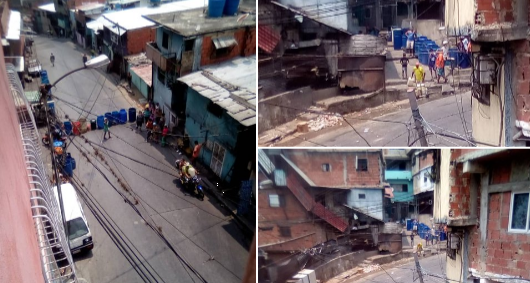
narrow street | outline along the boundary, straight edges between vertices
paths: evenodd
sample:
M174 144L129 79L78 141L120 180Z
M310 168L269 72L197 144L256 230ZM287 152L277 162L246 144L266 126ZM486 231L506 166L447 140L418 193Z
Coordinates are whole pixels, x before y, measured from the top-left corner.
M385 283L389 282L404 283L408 283L419 282L417 273L416 272L414 259L404 264L391 264L382 267L385 269L377 271L358 279L345 280L340 283ZM443 277L446 263L446 257L445 252L441 254L435 255L425 258L421 258L419 261L421 266L425 273L430 275L424 275L423 281L426 283L431 282L439 283L444 281Z
M68 151L76 161L74 179L85 188L81 191L92 200L90 207L82 203L94 240L94 248L91 252L74 256L79 277L91 282L202 282L201 276L205 281L223 283L240 282L245 269L250 241L245 237L229 212L207 193L203 202L181 190L173 164L176 158L183 158L174 150L145 142L145 132L139 133L132 129L132 124L111 126L111 139L103 140L103 130L89 131L81 137L75 136L68 147ZM136 103L117 87L117 77L106 73L102 70L83 70L64 79L52 91L53 95L68 102L56 101L56 113L62 120L67 114L74 122L80 117L85 117L89 120L108 112L136 107ZM82 50L69 40L53 38L35 37L34 50L50 78L51 83L69 71L82 66ZM52 51L56 58L55 67L51 66L49 58ZM49 156L43 160L51 167ZM96 214L90 211L96 206ZM113 231L109 236L109 226ZM124 198L128 199L131 203L125 202Z
M344 123L340 126L326 129L316 132L312 132L301 137L289 139L275 144L275 146L296 146L301 147L324 146L353 146L358 147L367 145L362 137L366 139L370 146L401 146L411 143L417 136L411 117L411 111L407 101L401 103L401 107L390 110L391 112L376 118L364 118L363 114L356 113L344 116L361 135L356 134L348 124ZM472 125L471 118L471 92L461 94L451 95L434 101L419 105L420 113L429 124L433 131L462 137L466 136L465 126L467 130L467 137L471 136ZM428 135L429 146L470 146L466 141L440 136ZM419 146L419 141L414 144Z

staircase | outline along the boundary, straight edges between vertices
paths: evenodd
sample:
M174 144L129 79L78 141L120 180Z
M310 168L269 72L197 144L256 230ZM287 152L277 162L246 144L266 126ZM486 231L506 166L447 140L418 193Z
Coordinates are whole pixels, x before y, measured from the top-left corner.
M309 194L298 180L295 173L290 170L287 175L287 186L304 207L306 210L311 212L320 218L324 220L335 228L342 232L343 232L347 229L348 225L343 219L324 207L322 204L315 202L311 195Z

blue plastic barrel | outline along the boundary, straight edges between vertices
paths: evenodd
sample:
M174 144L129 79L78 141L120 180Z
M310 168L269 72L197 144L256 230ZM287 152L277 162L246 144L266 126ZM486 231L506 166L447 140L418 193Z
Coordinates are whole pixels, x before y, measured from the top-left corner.
M75 170L76 168L76 162L74 158L71 158L72 169Z
M136 121L136 108L129 108L129 122L131 122L131 123Z
M72 133L73 127L71 122L69 121L65 121L64 124L65 131L67 135L71 135Z
M67 153L66 160L67 162L70 161L72 165L72 170L75 170L76 168L75 159L71 157L71 154L69 153Z
M71 159L66 159L65 163L64 170L67 175L71 177L73 176L73 171L72 166Z
M238 0L226 0L226 2L224 8L224 14L227 15L234 16L232 15L236 14L239 6L240 1Z
M119 112L119 124L123 124L127 123L127 111L125 109L121 109Z
M461 68L465 69L470 67L470 59L469 54L463 53L459 53L459 59L458 64L460 67Z
M407 231L411 231L413 227L413 223L412 219L407 219L406 222L406 227Z
M221 17L223 13L226 1L227 0L209 0L208 9L208 16L212 18L219 17Z
M105 116L97 116L97 128L99 129L103 129L104 127L104 120ZM94 128L93 130L95 130Z
M108 112L106 112L104 117L108 120L108 122L109 128L112 124L113 118L112 116L112 113Z
M442 241L446 240L447 236L445 232L440 232L440 241Z
M393 31L393 35L394 43L393 41L394 50L401 50L402 48L402 40L401 42L402 33L401 29L394 29Z
M63 146L63 142L59 141L55 141L54 143L53 141L53 145L54 149L56 147L62 147Z
M429 39L425 36L420 36L419 39L421 41L426 41Z
M119 115L119 111L113 111L112 114L112 120L110 122L113 124L118 124L119 118L120 118Z
M54 101L48 101L47 104L48 104L48 108L52 114L55 114L55 106Z

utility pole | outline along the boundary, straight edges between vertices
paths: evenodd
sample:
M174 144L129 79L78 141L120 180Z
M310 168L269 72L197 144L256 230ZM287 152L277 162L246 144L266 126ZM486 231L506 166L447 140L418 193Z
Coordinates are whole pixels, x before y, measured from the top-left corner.
M420 283L424 283L423 279L423 275L421 269L421 268L418 257L417 253L414 253L415 265L416 263L416 268L419 278Z
M421 122L422 118L420 114L417 102L415 93L414 88L408 88L407 92L412 113L413 118L415 123L415 127L417 132L419 136L420 143L422 147L427 147L428 145L426 138L425 133L423 126Z

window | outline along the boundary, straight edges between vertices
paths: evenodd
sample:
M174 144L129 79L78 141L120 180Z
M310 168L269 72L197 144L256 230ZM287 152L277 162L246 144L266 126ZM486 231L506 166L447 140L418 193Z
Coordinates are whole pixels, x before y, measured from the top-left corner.
M269 206L272 207L284 207L285 205L285 199L283 195L274 194L270 194L269 197Z
M225 149L216 142L214 144L211 162L210 167L213 171L214 173L220 177L222 176L222 170L225 154Z
M279 230L281 238L282 237L291 237L291 228L288 226L279 226Z
M160 68L158 68L158 79L161 83L165 85L166 83L166 72L164 71Z
M527 191L526 193L512 193L510 212L510 218L509 231L516 232L530 232L529 224L529 195L530 195Z
M166 32L162 32L162 47L166 49L169 49L169 36Z
M331 167L329 163L326 163L322 164L322 170L325 172L329 172L331 171Z
M365 194L359 194L359 199L366 199L366 198Z
M402 192L408 192L408 184L402 184Z
M223 57L229 55L232 49L233 48L222 48L216 49L215 54L216 57Z
M359 158L357 160L357 165L356 167L357 171L367 171L367 165L368 167L367 159Z
M194 47L195 39L191 39L193 40L186 40L184 43L184 51L192 51Z

